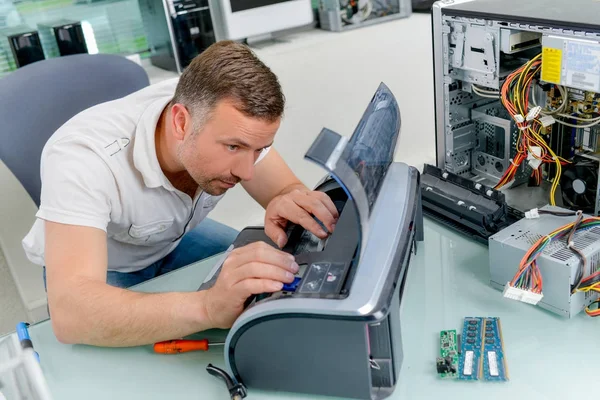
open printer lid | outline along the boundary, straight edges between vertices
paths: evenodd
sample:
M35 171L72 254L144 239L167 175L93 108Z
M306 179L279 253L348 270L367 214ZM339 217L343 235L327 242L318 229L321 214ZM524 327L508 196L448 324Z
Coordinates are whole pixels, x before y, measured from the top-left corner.
M390 90L385 84L381 83L369 103L350 139L343 136L326 128L322 130L304 157L322 166L340 185L354 204L359 222L359 248L362 253L369 234L369 222L371 213L389 167L393 160L397 141L400 133L401 121L400 111L396 99Z

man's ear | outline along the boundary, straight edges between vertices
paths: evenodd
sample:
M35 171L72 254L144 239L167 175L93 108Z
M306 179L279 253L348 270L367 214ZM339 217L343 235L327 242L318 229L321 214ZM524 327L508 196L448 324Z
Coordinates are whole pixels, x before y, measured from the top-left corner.
M171 107L171 114L173 125L173 134L176 139L180 140L184 140L187 133L191 132L192 125L192 121L190 113L184 105L177 103Z

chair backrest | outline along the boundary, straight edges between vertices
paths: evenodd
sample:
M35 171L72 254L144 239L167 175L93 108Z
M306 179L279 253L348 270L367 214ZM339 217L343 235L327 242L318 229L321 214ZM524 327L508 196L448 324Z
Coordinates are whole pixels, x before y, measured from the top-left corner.
M149 85L148 76L142 67L122 56L103 54L78 54L39 61L18 69L0 80L0 158L22 184L38 207L40 200L40 158L44 145L52 134L63 124L78 113L94 105L122 97Z

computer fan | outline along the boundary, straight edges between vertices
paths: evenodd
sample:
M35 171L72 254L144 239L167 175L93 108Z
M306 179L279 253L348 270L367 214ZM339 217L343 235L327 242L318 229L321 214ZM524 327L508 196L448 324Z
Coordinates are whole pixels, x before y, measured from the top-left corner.
M585 213L595 213L598 182L598 163L591 160L585 160L576 163L564 169L562 175L560 182L563 202L570 208L576 210L581 210Z

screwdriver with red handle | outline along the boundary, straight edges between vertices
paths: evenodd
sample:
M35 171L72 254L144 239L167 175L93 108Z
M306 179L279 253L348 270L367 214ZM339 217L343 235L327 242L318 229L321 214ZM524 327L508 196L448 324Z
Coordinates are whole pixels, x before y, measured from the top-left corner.
M185 352L196 351L207 351L209 348L209 346L223 346L225 343L210 342L205 339L201 340L171 340L160 342L154 344L154 350L156 353L169 354L176 354Z

